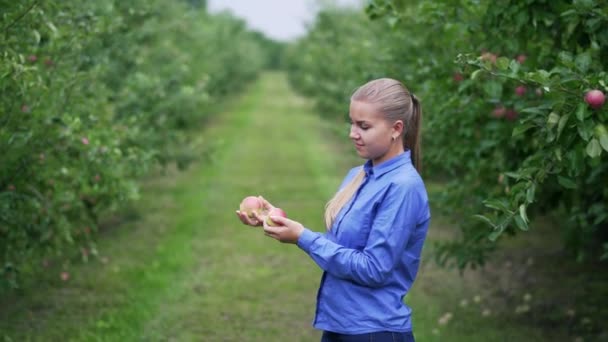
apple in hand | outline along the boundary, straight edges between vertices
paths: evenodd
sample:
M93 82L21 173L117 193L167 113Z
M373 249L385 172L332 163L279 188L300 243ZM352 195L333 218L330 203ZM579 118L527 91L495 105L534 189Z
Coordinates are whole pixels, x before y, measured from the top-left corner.
M252 219L256 218L255 214L257 213L259 215L263 209L263 203L258 197L254 196L246 196L240 204L240 211L246 213L247 216Z
M287 216L285 212L281 208L273 207L275 208L271 208L266 218L266 223L270 226L278 226L278 224L276 222L272 221L270 217L273 216L280 216L286 218Z

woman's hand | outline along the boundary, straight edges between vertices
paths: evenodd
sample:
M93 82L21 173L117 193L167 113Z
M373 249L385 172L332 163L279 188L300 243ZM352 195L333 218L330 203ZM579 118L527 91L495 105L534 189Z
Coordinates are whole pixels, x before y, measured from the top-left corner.
M252 212L252 217L248 216L247 213L236 210L236 214L243 224L249 225L254 227L263 225L263 222L266 218L267 214L274 206L271 204L261 196L258 197L262 203L262 208L261 212Z
M244 212L239 211L241 210L236 210L236 214L243 224L255 227L256 226L262 226L262 221L260 220L256 217L250 217Z
M289 243L296 244L298 240L304 229L303 225L298 222L279 216L270 216L271 220L275 222L279 226L269 226L266 220L263 221L263 225L265 234L266 235L275 239L283 243Z

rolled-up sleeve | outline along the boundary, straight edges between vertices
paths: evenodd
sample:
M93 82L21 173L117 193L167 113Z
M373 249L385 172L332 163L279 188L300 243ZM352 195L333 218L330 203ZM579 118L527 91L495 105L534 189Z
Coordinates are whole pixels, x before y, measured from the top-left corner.
M378 287L384 285L390 273L394 268L399 257L404 251L409 238L415 228L421 206L421 201L415 190L404 184L391 184L384 197L377 207L366 246L363 250L347 248L330 240L322 234L305 229L297 242L298 247L308 254L323 270L337 277L350 280L362 285L370 287Z

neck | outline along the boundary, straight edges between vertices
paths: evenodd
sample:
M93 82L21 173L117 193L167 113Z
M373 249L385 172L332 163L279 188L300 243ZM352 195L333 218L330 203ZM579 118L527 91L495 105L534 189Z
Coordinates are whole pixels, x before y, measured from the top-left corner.
M397 140L393 142L393 143L387 152L382 156L373 160L372 161L372 165L375 166L400 154L404 152L405 151L403 147L403 145L400 139Z

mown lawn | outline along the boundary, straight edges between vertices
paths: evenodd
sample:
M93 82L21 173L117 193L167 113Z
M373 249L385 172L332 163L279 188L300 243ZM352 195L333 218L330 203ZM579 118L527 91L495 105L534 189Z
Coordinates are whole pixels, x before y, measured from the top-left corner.
M70 280L60 280L60 259L45 267L41 266L39 278L20 292L0 300L0 335L7 341L319 341L320 333L311 327L317 288L321 272L313 262L295 246L281 244L264 236L260 230L241 225L234 213L243 196L259 193L312 229L321 231L323 207L348 168L361 162L353 152L346 137L335 137L332 128L318 118L309 103L289 90L284 73L267 73L246 93L200 132L208 146L215 146L211 158L202 160L184 172L172 171L142 180L142 199L117 216L106 219L99 243L100 258L70 266ZM507 314L521 304L535 305L534 290L516 287L508 294L513 302L500 301L500 283L491 284L502 271L503 254L488 272L467 272L461 277L457 271L438 268L430 258L431 242L451 236L453 229L449 219L436 217L433 222L419 278L406 300L414 309L414 324L417 341L572 341L564 326L539 326L525 322L527 313ZM441 190L429 182L431 192ZM504 274L510 274L512 268L505 266ZM525 259L528 270L535 265Z

